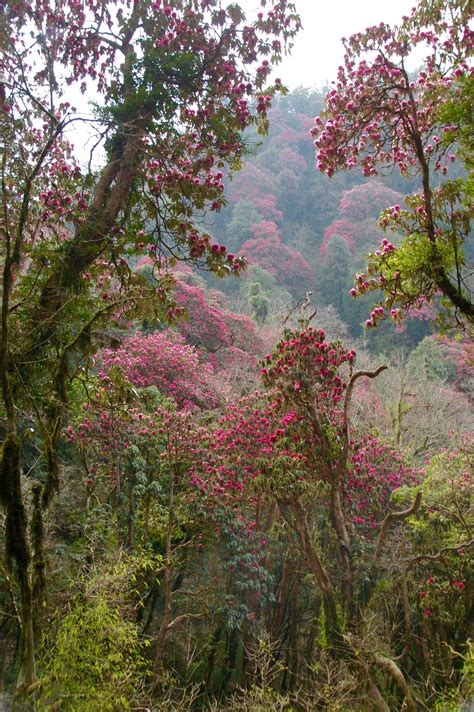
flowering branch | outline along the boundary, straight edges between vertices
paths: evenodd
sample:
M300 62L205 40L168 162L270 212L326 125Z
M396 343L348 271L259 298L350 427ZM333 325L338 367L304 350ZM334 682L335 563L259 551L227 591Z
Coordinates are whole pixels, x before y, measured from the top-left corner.
M405 643L402 652L396 657L391 659L394 661L402 660L407 654L409 650L409 645L412 635L411 612L409 598L408 579L408 575L411 569L417 564L423 561L428 561L435 562L441 560L444 554L458 552L469 548L474 545L474 538L469 541L460 543L456 545L442 548L435 554L421 554L414 557L409 561L403 572L403 605L404 613Z

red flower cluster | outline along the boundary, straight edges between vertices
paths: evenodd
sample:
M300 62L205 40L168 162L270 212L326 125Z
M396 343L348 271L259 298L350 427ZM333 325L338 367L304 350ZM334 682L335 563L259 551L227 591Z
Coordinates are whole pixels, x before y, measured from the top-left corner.
M334 403L341 401L346 384L339 373L341 366L354 363L356 351L345 349L340 342L326 342L324 330L315 331L310 325L308 328L300 331L285 330L283 340L279 342L274 352L266 356L262 370L263 382L267 388L277 389L281 397L285 398L290 394L298 393L299 398L317 399L319 405L325 400L330 400Z

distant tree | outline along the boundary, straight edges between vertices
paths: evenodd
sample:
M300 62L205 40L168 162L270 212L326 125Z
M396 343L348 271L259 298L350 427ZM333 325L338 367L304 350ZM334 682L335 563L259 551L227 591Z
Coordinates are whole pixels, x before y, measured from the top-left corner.
M197 348L202 362L208 361L218 366L228 349L241 351L255 358L256 353L260 355L262 347L255 328L255 322L247 316L232 313L224 303L216 306L212 303L212 292L206 292L199 287L178 281L176 288L176 299L181 308L185 310L185 315L176 326L189 343Z
M339 210L341 218L357 223L371 218L375 220L379 218L381 210L388 205L400 203L403 198L401 194L389 188L380 181L372 179L343 192L341 196Z
M355 249L354 237L356 230L353 224L345 219L336 219L326 229L324 232L324 238L320 248L321 255L325 256L329 244L335 235L340 239L344 240L349 250L353 253Z
M290 221L297 221L302 204L303 180L303 176L298 171L298 169L294 170L291 164L281 169L277 177L277 181L276 192L279 204L284 210L286 219Z
M258 282L267 293L271 293L275 290L277 291L282 288L278 285L274 274L260 265L255 263L256 264L250 264L246 270L244 280L247 279L250 281Z
M345 312L344 306L350 298L348 296L350 280L349 266L350 264L350 250L346 240L341 236L335 233L328 242L323 258L319 266L318 291L324 304L334 304L342 318L344 318Z
M241 292L248 300L247 284L253 282L259 284L263 293L268 299L270 304L278 309L284 306L285 310L291 302L292 298L290 293L285 287L278 285L276 278L272 273L255 263L247 267L242 280Z
M279 174L286 169L290 170L298 176L302 176L306 172L308 167L304 158L297 150L292 149L289 147L285 147L280 153L278 158L279 168Z
M248 301L252 311L252 314L257 324L262 325L267 319L269 307L269 300L263 292L261 285L257 282L251 282L248 286L247 295L248 293Z
M255 194L255 187L258 186L259 192L265 194L274 194L275 177L270 171L260 167L251 162L247 162L240 172L235 176L228 189L229 198L234 201L246 200L251 200Z
M247 198L239 200L234 207L231 220L226 230L226 239L231 249L238 251L244 242L248 240L252 235L252 226L261 221L263 217L257 208L255 202Z
M262 221L253 226L253 237L242 245L241 254L245 255L250 264L255 263L267 270L276 277L278 284L282 284L294 294L301 295L302 291L311 286L314 279L313 270L301 254L282 243L279 231L276 224L271 221Z
M460 341L452 339L447 336L426 336L410 354L410 364L414 371L420 369L424 371L428 378L437 378L445 380L472 399L474 395L474 347L471 340L467 339Z
M186 339L188 343L204 351L214 352L230 345L230 335L222 314L220 310L209 303L203 290L199 287L182 282L178 282L176 288L176 300L186 314L179 325L179 329Z
M324 105L324 99L323 95L320 91L313 89L299 86L290 93L282 97L273 111L282 110L294 120L295 116L299 118L300 116L313 117L320 112Z
M281 209L276 195L270 194L265 194L261 195L256 195L253 200L254 203L262 217L267 220L271 220L279 224L281 224L283 217L283 213Z

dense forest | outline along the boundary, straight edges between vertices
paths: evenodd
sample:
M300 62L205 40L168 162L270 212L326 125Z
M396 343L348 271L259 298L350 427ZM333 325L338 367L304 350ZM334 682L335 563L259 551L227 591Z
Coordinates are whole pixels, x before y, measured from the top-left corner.
M301 29L297 1L262 0L254 16L220 0L5 0L0 7L1 294L0 371L2 402L0 409L0 709L56 712L177 711L400 712L430 710L461 712L474 703L472 466L474 449L473 247L470 226L473 197L473 12L467 0L421 0L395 27L381 23L342 41L339 73L324 91L301 87L290 92L273 72ZM425 56L417 71L406 68L413 49Z

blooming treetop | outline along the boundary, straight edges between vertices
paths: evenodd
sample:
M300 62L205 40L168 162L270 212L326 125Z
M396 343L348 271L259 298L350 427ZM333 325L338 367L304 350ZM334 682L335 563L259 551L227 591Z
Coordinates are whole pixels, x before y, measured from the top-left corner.
M327 107L312 129L319 169L331 177L337 171L360 166L367 177L396 168L403 174L417 173L421 176L422 192L406 199L407 210L397 204L383 213L380 222L383 228L399 232L406 237L396 250L387 239L379 251L371 255L367 273L356 285L355 293L369 289L383 289L385 299L378 312L374 310L366 325L373 326L387 311L398 319L397 304L403 310L431 299L438 293L444 295L457 312L472 321L474 312L465 280L466 274L462 245L469 232L469 197L472 192L471 183L458 179L441 182L450 164L456 160L456 145L462 143L461 155L467 160L468 146L465 139L469 116L455 110L455 105L466 103L474 76L467 60L472 54L474 35L468 26L469 6L460 0L433 3L422 2L395 28L382 23L344 41L346 53L336 81L326 98ZM412 49L418 45L427 46L424 66L413 79L406 68L406 60Z

